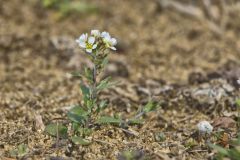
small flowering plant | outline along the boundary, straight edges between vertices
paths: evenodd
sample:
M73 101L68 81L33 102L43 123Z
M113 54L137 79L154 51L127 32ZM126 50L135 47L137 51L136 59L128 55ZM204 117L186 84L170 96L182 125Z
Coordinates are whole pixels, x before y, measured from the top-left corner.
M104 79L100 79L102 72L108 61L108 56L111 50L115 51L116 49L117 40L111 36L108 32L101 32L98 30L92 30L90 34L86 33L82 34L76 41L79 46L86 52L87 56L91 61L93 65L92 67L85 67L83 73L72 73L73 76L80 78L81 81L80 86L81 91L83 96L82 103L71 108L67 115L72 124L71 129L71 140L76 144L86 145L91 143L84 138L89 135L96 124L110 124L117 125L121 127L125 127L126 125L137 124L142 124L142 120L140 119L144 114L149 112L155 110L158 105L150 100L136 115L136 116L128 120L124 120L118 116L113 117L107 116L102 116L100 112L104 110L108 105L107 100L103 100L99 99L99 95L101 91L110 87L114 86L117 82L111 82L110 76ZM51 124L47 126L46 131L50 134L54 136L68 137L69 132L69 127L65 127L64 125L59 125Z
M102 90L110 87L116 84L110 81L110 76L102 80L99 80L99 77L105 66L107 64L109 52L111 50L116 50L115 45L116 47L117 41L114 37L113 39L108 32L102 32L102 33L98 30L92 30L90 34L86 33L82 34L76 41L79 46L86 52L89 58L93 64L93 68L85 67L84 73L74 73L73 75L81 78L81 82L80 87L82 92L83 98L83 102L80 106L76 106L71 109L68 114L69 119L73 121L75 125L79 125L83 126L87 128L91 125L95 123L99 118L99 112L106 108L107 104L107 100L100 100L98 95Z

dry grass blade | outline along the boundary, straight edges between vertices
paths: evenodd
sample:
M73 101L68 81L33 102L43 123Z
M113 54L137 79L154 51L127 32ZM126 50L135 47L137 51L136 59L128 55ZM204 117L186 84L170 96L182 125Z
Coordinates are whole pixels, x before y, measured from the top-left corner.
M117 128L128 134L138 137L139 135L139 133L131 129Z

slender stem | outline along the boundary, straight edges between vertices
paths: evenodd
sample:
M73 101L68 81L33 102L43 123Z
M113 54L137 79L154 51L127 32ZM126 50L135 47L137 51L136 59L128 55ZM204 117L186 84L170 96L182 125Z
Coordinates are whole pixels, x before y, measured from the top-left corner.
M93 57L93 63L94 65L92 69L92 82L89 82L89 83L91 90L90 98L92 102L96 99L96 90L97 82L96 78L97 74L97 69L95 61L96 57ZM86 124L86 128L88 128L91 120L91 118L87 120ZM95 108L94 104L91 105L93 105L90 109L91 112L95 111L94 110L94 106Z
M92 73L93 75L92 74L93 80L92 78L93 83L92 90L92 99L93 101L96 97L96 93L97 79L97 70L95 62L93 62L94 64Z
M92 97L93 95L92 99L95 99L96 97L96 84L97 84L96 80L97 72L96 68L96 64L94 64L93 71L93 84L92 89L93 90L92 93L93 91L92 95L93 93Z
M92 69L92 86L91 87L92 91L91 98L93 102L95 100L97 95L96 94L97 79L97 68L96 61L96 57L93 58L93 63L94 65ZM94 111L95 108L94 107L96 106L92 106L91 111Z

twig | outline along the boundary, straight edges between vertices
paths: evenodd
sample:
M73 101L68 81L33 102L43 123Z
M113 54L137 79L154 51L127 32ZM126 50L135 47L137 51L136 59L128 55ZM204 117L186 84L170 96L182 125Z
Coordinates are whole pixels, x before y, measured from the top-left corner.
M208 150L199 150L201 149L197 150L188 151L189 153L202 152L208 152Z
M122 128L117 128L131 135L138 137L139 135L137 132L132 130L132 131Z
M101 140L97 139L94 139L92 140L100 143L107 144L111 146L114 146L115 144Z

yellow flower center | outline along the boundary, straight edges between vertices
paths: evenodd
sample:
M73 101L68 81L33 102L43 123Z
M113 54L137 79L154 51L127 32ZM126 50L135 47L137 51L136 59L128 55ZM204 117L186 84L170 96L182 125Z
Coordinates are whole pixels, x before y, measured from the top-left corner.
M92 49L93 45L89 43L87 43L86 46L87 49Z

